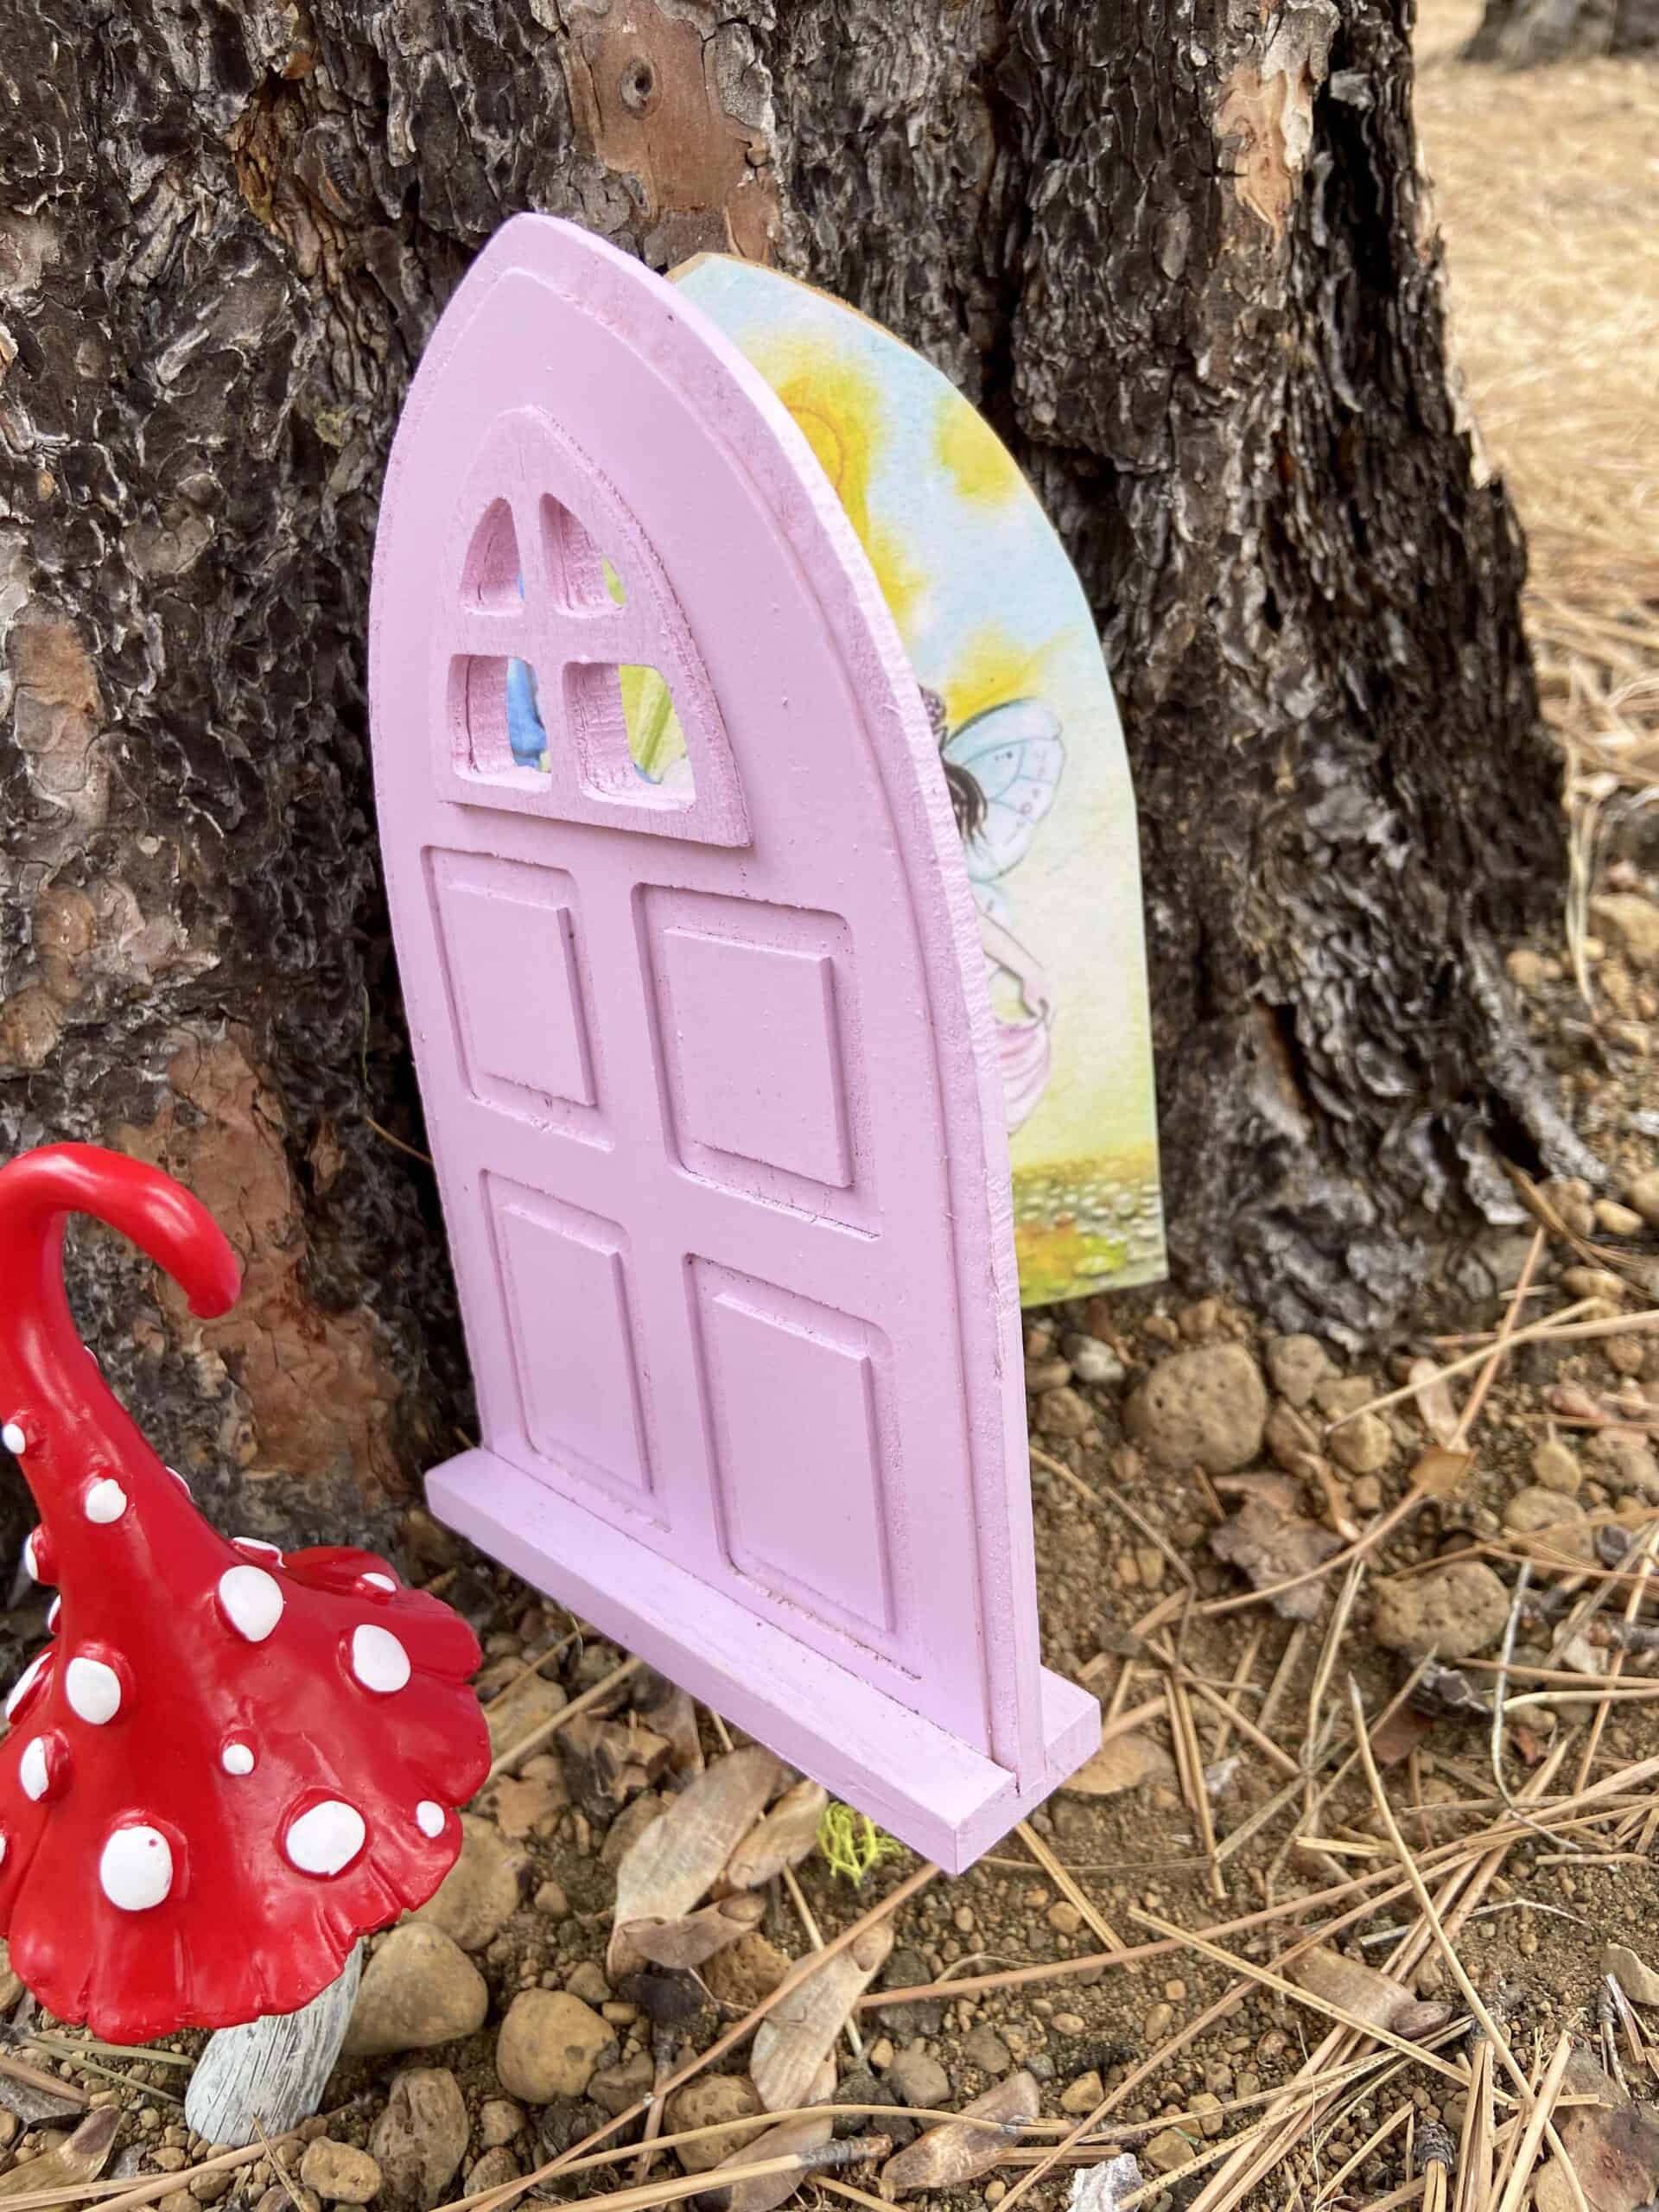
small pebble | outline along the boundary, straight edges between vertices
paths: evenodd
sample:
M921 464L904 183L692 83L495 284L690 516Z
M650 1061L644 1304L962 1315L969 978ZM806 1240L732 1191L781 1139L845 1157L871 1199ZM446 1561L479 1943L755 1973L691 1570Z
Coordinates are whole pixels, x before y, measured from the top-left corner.
M1531 1457L1531 1471L1537 1485L1566 1496L1575 1495L1583 1483L1583 1471L1573 1452L1560 1440L1552 1438L1538 1445Z
M1529 995L1537 995L1542 989L1545 981L1545 964L1541 955L1529 948L1519 947L1509 953L1504 963L1507 973L1516 987Z
M497 2097L486 2100L480 2108L476 2141L480 2151L498 2147L512 2140L524 2130L525 2117L523 2109L512 2100Z
M1456 1559L1423 1576L1388 1578L1376 1583L1374 1594L1373 1633L1378 1643L1414 1657L1437 1656L1446 1662L1480 1655L1497 1643L1509 1618L1510 1597L1508 1588L1483 1560Z
M951 2095L951 2085L944 2069L920 2041L913 2041L894 2056L886 2073L886 2083L908 2107L938 2110L948 2108Z
M1209 1473L1226 1473L1249 1465L1261 1450L1268 1407L1266 1389L1255 1362L1241 1344L1220 1342L1183 1351L1160 1361L1132 1395L1124 1414L1128 1433L1160 1465L1185 1471L1195 1462Z
M1026 1367L1026 1385L1028 1394L1037 1396L1070 1383L1072 1375L1071 1364L1067 1360L1046 1357L1039 1359L1028 1359Z
M1012 2055L1006 2042L989 2024L982 2023L967 2036L962 2046L963 2058L983 2072L998 2077L1010 2069L1013 2063Z
M611 2027L570 1991L530 1990L514 1995L498 2037L495 2057L497 2075L504 2091L526 2104L545 2104L556 2097L581 2097L613 2038Z
M1394 1455L1395 1446L1393 1434L1379 1414L1359 1413L1331 1431L1325 1446L1331 1457L1349 1473L1360 1478L1376 1474Z
M1153 2137L1145 2146L1143 2156L1146 2163L1157 2172L1168 2174L1190 2163L1197 2154L1192 2140L1177 2129L1169 2128Z
M611 1987L601 1969L593 1961L583 1961L575 1967L567 1977L564 1986L570 1993L589 2005L597 2006L607 2001L612 1996Z
M760 2097L747 2077L715 2075L694 2079L668 2098L664 2112L664 2133L679 2133L711 2126L721 2131L677 2146L675 2155L687 2174L705 2172L757 2138L754 2133L731 2125L760 2111Z
M1070 1386L1048 1389L1036 1402L1034 1422L1039 1431L1049 1435L1073 1438L1080 1436L1093 1426L1093 1413L1086 1402Z
M1586 1238L1593 1237L1597 1225L1588 1185L1577 1177L1549 1181L1544 1187L1544 1194L1550 1201L1566 1228L1573 1235Z
M365 2205L379 2190L383 2179L378 2164L366 2152L323 2135L308 2143L300 2165L300 2181L327 2202Z
M1517 1533L1532 1533L1583 1518L1583 1510L1576 1500L1558 1491L1539 1484L1523 1489L1507 1503L1503 1513L1504 1526Z
M1269 1338L1265 1354L1268 1372L1276 1391L1294 1408L1300 1409L1310 1403L1316 1388L1333 1372L1331 1361L1319 1340L1306 1333Z
M1632 1237L1640 1234L1643 1226L1643 1216L1631 1208L1608 1198L1601 1198L1594 1202L1593 1210L1598 1224L1607 1234L1622 1237Z
M1103 2101L1105 2092L1101 2075L1097 2070L1091 2070L1073 2080L1062 2094L1059 2101L1062 2109L1068 2113L1079 2114L1090 2112Z
M499 2146L486 2152L469 2167L465 2177L466 2192L471 2195L509 2185L518 2180L519 2171L518 2160L509 2146Z
M1094 1387L1114 1387L1124 1381L1126 1370L1122 1361L1110 1347L1097 1338L1084 1333L1066 1337L1064 1348L1076 1379Z

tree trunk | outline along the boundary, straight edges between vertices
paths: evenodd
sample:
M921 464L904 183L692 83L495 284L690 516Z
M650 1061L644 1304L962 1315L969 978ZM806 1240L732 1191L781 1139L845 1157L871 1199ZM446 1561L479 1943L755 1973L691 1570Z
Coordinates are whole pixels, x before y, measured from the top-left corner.
M86 1240L79 1271L89 1333L150 1433L246 1527L359 1529L467 1418L464 1364L399 1011L372 833L363 694L366 597L377 492L399 400L437 315L480 242L523 207L571 215L664 267L707 245L769 257L874 314L939 362L1005 435L1058 520L1093 598L1124 710L1142 810L1171 1241L1187 1281L1229 1281L1281 1325L1374 1332L1416 1287L1425 1240L1505 1196L1491 1144L1558 1166L1574 1154L1506 999L1499 950L1557 900L1563 867L1555 759L1542 737L1517 608L1521 542L1446 383L1438 246L1414 162L1407 0L1291 0L1270 10L1028 0L0 0L15 101L0 127L4 665L12 724L0 764L0 1146L103 1136L164 1161L212 1205L245 1253L249 1287L234 1314L205 1328L163 1300L131 1256Z
M1659 50L1659 0L1486 0L1481 24L1465 52L1466 60L1527 67L1567 58L1635 54Z

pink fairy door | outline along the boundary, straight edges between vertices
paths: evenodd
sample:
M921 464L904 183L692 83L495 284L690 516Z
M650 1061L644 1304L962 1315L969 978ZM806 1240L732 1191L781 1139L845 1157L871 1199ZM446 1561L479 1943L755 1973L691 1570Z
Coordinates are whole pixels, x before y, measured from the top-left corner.
M980 1853L1095 1748L1093 1701L1039 1668L1008 1169L982 961L937 747L875 581L811 452L761 379L694 305L628 257L558 220L524 215L506 225L458 289L413 383L385 487L372 588L372 705L379 816L397 943L478 1395L483 1442L429 1478L434 1511L903 1838L953 1868Z

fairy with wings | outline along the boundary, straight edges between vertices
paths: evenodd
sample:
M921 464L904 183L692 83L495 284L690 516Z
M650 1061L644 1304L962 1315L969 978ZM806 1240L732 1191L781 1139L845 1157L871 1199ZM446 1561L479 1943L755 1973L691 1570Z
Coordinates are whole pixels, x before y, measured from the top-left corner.
M1009 924L1009 902L1002 880L1020 861L1054 799L1065 760L1059 722L1048 706L1034 697L1015 699L976 715L951 733L943 697L923 686L922 696L940 753L978 915L981 944L993 978L1006 977L1013 989L993 993L1007 1123L1011 1135L1031 1116L1049 1080L1053 1004L1049 982L1040 962L1014 934ZM653 670L626 672L646 681L645 695L620 699L637 772L651 782L673 785L685 771L683 736L666 689ZM505 705L509 742L516 766L546 770L548 741L531 667L516 658L507 666ZM1009 1011L1012 995L1017 995L1019 1011Z
M1041 963L1009 927L1009 902L1002 880L1025 855L1037 828L1054 802L1065 759L1060 724L1052 710L1039 698L1020 698L980 712L951 732L943 697L924 686L921 693L939 751L979 918L981 944L990 970L1010 979L1023 1011L1011 1014L994 1001L1007 1125L1011 1134L1030 1118L1049 1079L1054 1009L1048 980Z

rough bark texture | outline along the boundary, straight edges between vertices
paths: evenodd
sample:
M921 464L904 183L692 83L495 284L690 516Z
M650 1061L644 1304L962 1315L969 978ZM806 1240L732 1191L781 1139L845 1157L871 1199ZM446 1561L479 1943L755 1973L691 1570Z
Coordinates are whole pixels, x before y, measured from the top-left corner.
M1659 52L1659 0L1487 0L1481 24L1465 53L1468 60L1525 67L1565 59Z
M1228 1279L1281 1323L1374 1331L1414 1288L1421 1238L1499 1190L1489 1140L1559 1162L1569 1144L1512 1021L1496 956L1558 893L1558 798L1518 621L1519 537L1447 390L1437 245L1414 159L1407 0L0 0L10 103L0 121L0 638L10 740L0 752L0 1148L71 1134L124 1142L182 1173L225 1220L248 1259L250 1293L224 1323L192 1325L125 1254L82 1247L87 1328L150 1431L254 1528L357 1526L465 1421L465 1371L428 1173L383 1133L420 1142L373 844L363 692L365 600L377 488L410 368L469 257L505 216L531 206L575 217L661 264L733 242L839 291L925 350L990 413L1041 490L1090 589L1124 709L1142 807L1173 1246L1189 1278Z

